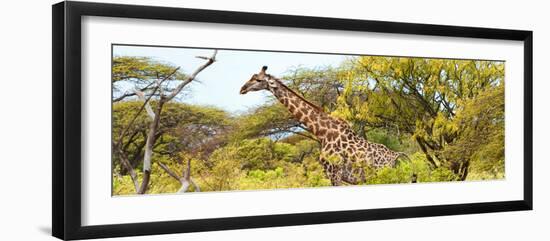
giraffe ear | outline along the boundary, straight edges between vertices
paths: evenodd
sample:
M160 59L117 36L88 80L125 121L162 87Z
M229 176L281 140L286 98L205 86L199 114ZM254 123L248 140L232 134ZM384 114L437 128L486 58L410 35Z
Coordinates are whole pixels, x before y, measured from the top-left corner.
M276 88L277 86L277 84L276 84L274 79L269 78L267 81L268 85L272 88Z

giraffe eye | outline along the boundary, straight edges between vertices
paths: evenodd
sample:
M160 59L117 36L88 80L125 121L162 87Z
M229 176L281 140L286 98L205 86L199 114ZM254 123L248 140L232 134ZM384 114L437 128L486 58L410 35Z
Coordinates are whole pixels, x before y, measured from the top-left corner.
M261 79L256 78L255 80L258 82L261 82Z

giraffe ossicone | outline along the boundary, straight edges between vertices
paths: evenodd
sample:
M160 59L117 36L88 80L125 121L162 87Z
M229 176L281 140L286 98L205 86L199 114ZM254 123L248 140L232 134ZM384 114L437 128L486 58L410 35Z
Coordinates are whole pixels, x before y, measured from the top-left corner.
M240 93L245 94L252 91L266 90L271 92L278 100L282 104L286 107L296 120L305 125L310 132L318 139L321 144L321 152L319 160L323 167L327 176L331 181L332 185L355 184L365 183L365 167L370 167L379 168L387 166L395 166L397 160L403 153L398 152L391 150L382 144L372 143L355 134L347 123L340 119L332 117L321 108L307 100L288 87L279 79L266 73L267 66L263 66L259 73L253 75L241 88Z

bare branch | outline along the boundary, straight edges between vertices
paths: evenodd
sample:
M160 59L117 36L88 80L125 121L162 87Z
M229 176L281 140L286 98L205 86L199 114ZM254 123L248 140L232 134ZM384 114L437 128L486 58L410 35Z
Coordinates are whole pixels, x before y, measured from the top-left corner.
M289 132L294 134L299 135L312 140L320 143L320 141L316 138L307 132L303 133L305 132L294 131L290 130L286 130L284 131Z
M111 102L117 102L122 100L128 97L130 97L136 95L135 91L133 92L125 93L122 95L112 100L114 101ZM139 90L143 92L149 89L154 84L152 83L149 84L143 88L139 89Z
M118 102L128 97L134 96L135 94L135 92L129 92L131 93L126 93L112 100L114 101L111 102ZM143 90L145 90L144 88Z
M204 64L198 67L191 75L187 77L187 79L180 83L169 95L164 98L162 98L166 101L168 101L172 99L181 92L182 89L188 84L195 79L198 74L213 63L215 62L215 59L217 54L217 50L214 50L214 51L213 55L209 58L197 56L199 58L208 60Z
M183 169L183 177L178 176L176 173L164 164L158 161L158 165L166 172L172 177L178 181L182 185L178 192L181 193L187 192L189 188L192 184L195 189L195 192L200 192L201 190L199 186L190 178L190 169L191 167L190 158L187 162L187 167Z
M152 97L154 95L150 95L144 102L144 103L140 108L133 118L123 131L121 133L119 136L118 140L117 145L122 145L123 138L126 134L135 121L141 113L146 106L148 102Z
M144 93L137 89L134 89L135 93L142 102L143 100L145 108L148 114L153 121L155 118L155 114L150 105L148 100L146 100L145 95Z
M201 192L201 190L199 186L194 182L192 178L190 178L189 181L194 187L195 188L195 192Z
M177 180L180 181L181 177L180 177L173 171L171 169L161 162L157 162L158 165L167 173L172 177Z

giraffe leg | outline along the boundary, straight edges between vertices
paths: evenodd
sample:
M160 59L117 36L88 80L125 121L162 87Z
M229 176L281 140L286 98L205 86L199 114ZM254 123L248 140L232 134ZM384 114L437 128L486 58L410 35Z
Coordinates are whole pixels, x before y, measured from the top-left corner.
M332 170L330 177L331 183L334 186L340 186L344 184L344 169L340 166L336 164L332 164L331 170Z
M344 167L342 178L343 181L350 184L355 185L365 182L365 174L363 169L355 164L351 162L349 162L342 166Z
M330 178L332 186L341 186L343 184L341 176L334 173Z
M342 178L340 168L339 168L335 165L330 163L326 160L324 159L320 159L320 161L325 171L325 173L328 179L330 179L332 186L341 186L342 184Z

